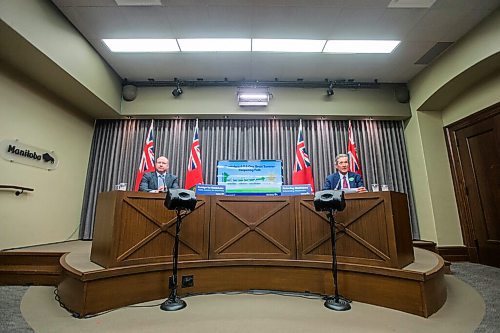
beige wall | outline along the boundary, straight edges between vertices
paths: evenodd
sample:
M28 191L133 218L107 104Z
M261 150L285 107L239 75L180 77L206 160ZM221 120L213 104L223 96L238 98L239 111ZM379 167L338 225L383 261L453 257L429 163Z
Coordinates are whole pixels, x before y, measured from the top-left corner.
M307 117L318 118L323 116L334 119L359 118L366 119L370 117L378 119L407 119L411 114L408 104L398 103L394 95L394 85L384 85L379 88L373 89L335 89L335 95L331 97L326 97L326 88L287 88L271 87L270 91L274 96L267 107L238 107L236 97L237 87L213 87L183 88L184 92L180 97L174 98L171 93L173 87L139 88L136 99L132 102L123 102L121 114L127 116L168 117L181 116L218 117L227 116L231 118L246 117L268 117L272 116L287 117Z
M10 63L15 63L21 71L25 71L61 95L69 96L72 104L84 107L98 108L98 110L89 110L90 115L98 112L109 117L116 116L120 109L121 99L121 80L111 68L98 54L94 49L67 20L50 1L43 0L22 0L18 1L0 0L0 17L7 27L19 35L20 41L12 39L13 33L4 32L11 40L2 40L0 54L5 56ZM25 41L29 42L30 46L23 48Z
M416 208L421 235L421 239L436 241L439 246L463 245L457 208L444 136L441 112L425 112L415 111L405 130L409 159L410 171L416 203Z
M500 75L498 73L472 86L461 94L456 100L445 108L442 113L443 126L447 126L476 112L484 109L499 102L500 102Z
M0 67L0 141L7 139L17 139L26 144L55 151L59 159L59 167L55 170L49 171L16 163L11 163L0 157L0 184L18 185L34 188L33 192L16 197L13 191L0 190L0 249L62 241L69 238L76 239L79 232L73 233L79 225L85 180L93 130L93 120L81 117L49 92L43 90L24 79L20 78L18 73L8 72Z
M497 70L488 72L484 65L489 59L500 52L500 44L494 41L500 40L500 11L497 11L454 45L452 49L415 77L409 84L411 98L410 105L412 116L407 122L405 132L409 158L409 164L421 234L422 239L436 241L439 246L451 246L463 244L457 207L454 192L445 140L444 127L454 122L499 102L500 102L500 74ZM449 104L437 111L419 110L427 101L435 97L435 93L442 89L447 90L447 86L457 87L457 81L463 80L460 84L464 91L453 91L456 96ZM467 82L464 77L482 78L474 82ZM471 74L477 68L479 72Z
M412 79L410 83L412 107L419 110L421 105L442 87L447 85L454 79L459 77L470 68L480 63L486 59L494 55L498 55L500 48L500 8L483 21L476 27L457 42L438 59Z

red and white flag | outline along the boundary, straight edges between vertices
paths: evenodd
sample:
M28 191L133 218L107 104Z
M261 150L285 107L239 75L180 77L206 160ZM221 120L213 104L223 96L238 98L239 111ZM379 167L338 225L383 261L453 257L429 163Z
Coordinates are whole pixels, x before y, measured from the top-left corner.
M349 121L348 134L348 145L347 150L349 158L349 171L356 173L362 176L362 172L359 160L357 153L356 146L354 142L351 124L351 121Z
M138 191L143 175L147 172L151 172L155 171L155 158L154 149L153 126L153 119L151 125L148 131L146 138L145 144L142 151L141 159L135 182L135 186L134 191Z
M187 173L186 176L185 188L190 189L194 188L198 184L203 184L203 180L201 164L201 160L199 140L198 125L198 120L196 120L196 126L194 131L193 140L191 147Z
M305 146L302 127L302 121L300 121L299 130L297 141L296 150L296 154L292 176L292 185L310 184L312 192L314 193L314 183L313 179L311 162Z

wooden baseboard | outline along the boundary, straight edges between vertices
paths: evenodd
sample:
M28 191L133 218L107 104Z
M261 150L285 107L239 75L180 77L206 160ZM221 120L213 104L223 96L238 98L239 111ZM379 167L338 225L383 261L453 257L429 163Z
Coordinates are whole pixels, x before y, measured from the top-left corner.
M443 259L453 262L464 261L470 261L469 254L469 252L466 246L439 246L437 247L438 253Z
M416 247L424 249L432 252L437 253L436 244L436 243L432 241L422 240L418 240L414 239L413 242L413 246Z

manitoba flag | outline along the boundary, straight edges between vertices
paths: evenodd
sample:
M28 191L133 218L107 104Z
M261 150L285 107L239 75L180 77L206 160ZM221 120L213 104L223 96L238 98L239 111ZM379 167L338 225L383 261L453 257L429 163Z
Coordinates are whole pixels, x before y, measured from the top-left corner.
M154 149L153 126L153 119L151 125L148 131L146 138L145 144L143 148L142 153L140 164L137 174L135 182L135 186L134 191L138 191L141 180L145 172L151 172L155 171L155 167L154 163L155 163Z
M349 158L349 171L356 173L362 176L362 173L360 163L357 155L356 146L354 142L351 124L351 121L349 121L348 136L348 146L347 150Z
M203 183L203 180L201 164L201 159L199 142L198 123L198 119L196 122L196 126L194 131L193 140L191 147L187 173L186 176L185 189L191 189L198 184Z
M310 184L312 192L314 192L314 184L310 159L305 146L302 127L302 123L300 120L299 130L296 148L296 155L293 169L292 180L292 185Z

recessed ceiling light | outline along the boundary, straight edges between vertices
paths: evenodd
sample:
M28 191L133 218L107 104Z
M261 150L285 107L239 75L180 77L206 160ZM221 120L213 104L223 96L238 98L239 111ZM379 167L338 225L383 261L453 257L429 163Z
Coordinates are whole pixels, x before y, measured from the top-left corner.
M389 3L388 8L429 8L434 4L436 0L393 0Z
M346 53L350 54L355 53L391 53L396 47L400 42L395 40L331 40L327 41L323 52L328 53Z
M160 6L162 5L161 0L115 0L115 3L119 6Z
M175 39L103 39L103 41L112 52L179 52L179 48Z
M263 52L321 52L325 44L325 40L316 40L294 39L252 39L252 51Z
M192 38L190 39L178 39L179 46L182 52L230 52L251 51L251 39L239 38Z

